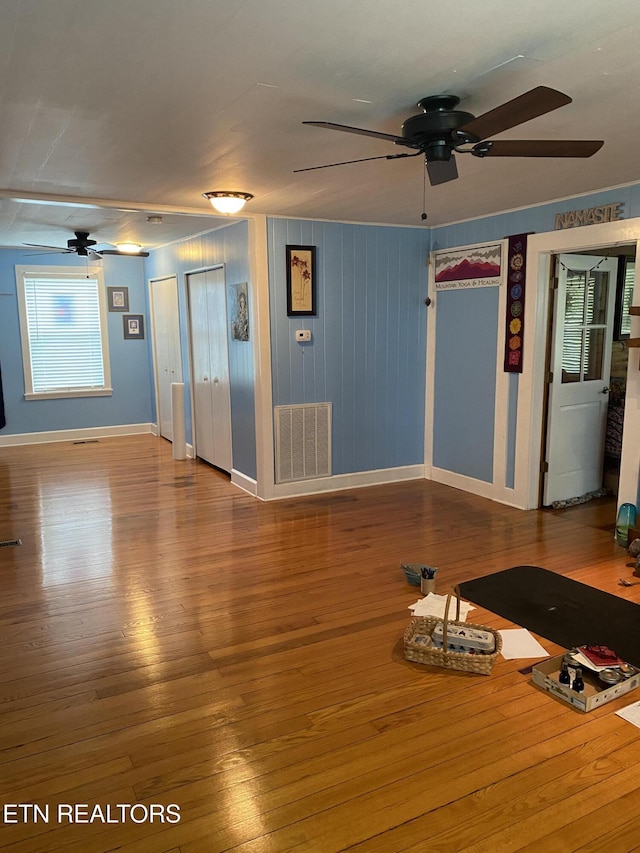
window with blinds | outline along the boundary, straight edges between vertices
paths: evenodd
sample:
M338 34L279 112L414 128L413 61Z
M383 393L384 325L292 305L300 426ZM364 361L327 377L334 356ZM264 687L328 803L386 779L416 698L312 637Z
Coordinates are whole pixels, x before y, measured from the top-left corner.
M624 273L624 277L622 289L622 302L620 316L620 328L617 338L625 338L630 336L631 328L631 317L629 313L629 308L632 303L635 278L635 260L625 259Z
M602 377L604 347L607 325L607 301L610 284L608 272L603 273L596 269L586 271L567 269L566 278L563 349L562 358L562 383L592 381Z
M30 399L100 395L111 394L102 272L96 269L87 274L79 274L76 269L46 268L17 268L25 384L25 398Z

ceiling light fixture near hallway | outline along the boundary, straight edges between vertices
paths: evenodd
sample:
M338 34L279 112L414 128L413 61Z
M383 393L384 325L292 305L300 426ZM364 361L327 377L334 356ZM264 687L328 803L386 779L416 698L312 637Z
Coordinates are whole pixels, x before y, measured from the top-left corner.
M129 242L125 242L121 243L117 243L116 246L119 252L127 254L137 254L141 252L142 248L140 244Z
M244 207L245 203L253 198L253 195L244 192L230 191L212 191L203 193L203 196L209 200L214 208L220 213L229 215L238 213Z

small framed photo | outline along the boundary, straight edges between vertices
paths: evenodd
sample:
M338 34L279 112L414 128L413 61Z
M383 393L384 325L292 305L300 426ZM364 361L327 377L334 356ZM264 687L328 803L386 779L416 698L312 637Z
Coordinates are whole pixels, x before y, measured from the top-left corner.
M128 287L107 287L108 305L108 311L113 312L125 312L129 310L129 300Z
M229 286L231 298L231 325L232 339L240 341L249 341L248 285L247 281L242 283L234 284Z
M316 246L309 246L286 245L287 304L287 316L316 316Z
M143 315L133 314L123 315L124 333L124 339L144 339L144 319Z

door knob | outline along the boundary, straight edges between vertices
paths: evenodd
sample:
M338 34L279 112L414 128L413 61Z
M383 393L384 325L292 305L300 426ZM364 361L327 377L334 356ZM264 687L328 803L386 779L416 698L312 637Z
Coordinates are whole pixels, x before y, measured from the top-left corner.
M605 386L602 390L601 393L603 394L607 394L609 391L610 390L609 387Z
M213 379L214 384L218 384L219 382L219 381L218 377L214 377L214 381Z
M208 382L208 376L204 376L203 379L204 382Z

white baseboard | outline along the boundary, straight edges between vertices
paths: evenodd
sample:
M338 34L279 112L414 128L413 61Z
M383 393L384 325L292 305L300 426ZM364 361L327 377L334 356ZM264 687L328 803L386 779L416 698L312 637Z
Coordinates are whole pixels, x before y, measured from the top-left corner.
M257 481L238 471L233 469L231 473L231 482L242 490L255 497L257 496Z
M95 427L76 429L46 431L22 434L0 435L0 446L12 446L96 439L118 436L141 434L157 434L154 424L148 423L144 424L135 424Z
M501 488L493 484L443 469L432 467L430 479L436 482L446 485L516 508L525 509L515 501L515 490L505 487Z
M281 499L343 490L368 486L393 483L407 480L424 479L424 465L418 465L343 474L325 478L321 478L284 484L275 484L272 493L264 498L266 500Z

